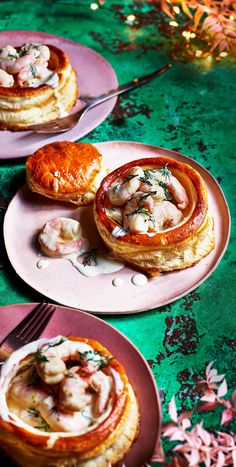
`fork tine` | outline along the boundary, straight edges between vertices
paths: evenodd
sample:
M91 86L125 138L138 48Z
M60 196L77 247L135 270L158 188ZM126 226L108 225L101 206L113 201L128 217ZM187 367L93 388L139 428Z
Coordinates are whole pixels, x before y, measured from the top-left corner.
M56 308L51 305L47 305L47 307L42 314L38 317L37 321L32 323L31 327L27 329L26 333L23 333L20 337L21 341L25 344L32 341L33 340L37 339L41 334L44 329L51 318L56 309Z
M30 331L32 329L36 327L38 323L40 323L44 315L47 311L49 309L53 306L52 305L45 303L41 303L40 305L33 310L33 313L28 315L29 319L25 323L20 330L21 331L17 331L16 337L19 338L23 339ZM23 324L23 323L24 322L20 323Z
M55 307L50 310L47 311L47 316L42 320L41 324L39 324L38 328L32 336L34 340L38 338L42 333L46 326L50 320L52 316L56 310L56 307Z
M14 334L18 336L19 333L26 327L29 322L30 321L35 318L35 313L39 310L44 306L44 303L39 303L33 308L31 312L27 314L25 318L14 328ZM6 336L6 338L0 343L2 344L7 337L8 339L8 336Z

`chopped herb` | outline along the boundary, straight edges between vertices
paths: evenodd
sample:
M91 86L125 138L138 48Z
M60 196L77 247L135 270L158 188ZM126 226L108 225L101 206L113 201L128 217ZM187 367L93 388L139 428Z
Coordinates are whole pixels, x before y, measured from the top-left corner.
M165 182L159 181L159 186L163 188L165 195L165 199L163 200L169 201L173 198L172 197L168 190L167 185Z
M89 351L82 352L78 352L79 355L81 360L86 362L91 361L95 362L97 364L98 368L109 365L109 361L113 359L113 357L108 355L101 355L96 351L89 350Z
M133 211L126 214L124 214L128 217L131 216L135 214L140 214L138 213L146 215L149 217L151 216L151 213L148 211L149 210L143 207L138 207L137 209Z
M33 407L31 407L27 410L30 415L32 415L37 418L38 417L40 416L40 412L36 409Z
M33 77L35 78L36 76L36 72L37 70L35 65L31 64L30 65L30 69Z
M50 427L50 426L41 416L42 420L42 423L39 425L33 427L36 429L41 429L39 430L49 431Z
M148 186L152 186L152 183L144 177L140 177L139 180L144 183L148 185Z
M92 417L86 413L85 409L82 409L80 412L83 417L88 419L92 420Z
M116 223L121 227L123 228L123 224L116 219L115 219L111 217L111 221L112 220Z
M158 194L157 193L157 191L151 191L149 192L144 194L140 196L140 198L138 202L139 204L140 202L141 201L147 198L149 196Z
M24 56L27 52L27 50L25 49L20 49L18 52L18 56L20 57Z
M99 249L97 248L92 248L94 249L89 249L87 250L82 254L83 258L82 264L85 266L87 265L92 266L94 262L95 266L97 263L96 259L97 257L97 253Z
M35 355L35 360L38 362L49 362L49 360L46 356L39 352L38 351Z
M68 339L62 336L58 342L54 343L49 343L46 349L47 350L49 348L55 347L60 345Z
M17 55L12 54L8 54L8 57L12 59L14 58L15 59L19 58L17 56Z
M115 195L116 190L117 191L119 184L117 184L112 187L112 191Z
M34 428L39 429L46 431L48 431L50 427L50 426L43 418L38 410L33 407L31 407L27 410L28 412L28 413L36 418L40 418L39 423L40 421L40 424L36 426L34 426Z
M138 175L139 174L134 175L136 174L128 174L128 175L124 177L122 184L126 183L128 181L132 180L132 179L137 177Z
M168 163L168 161L164 166L157 170L161 173L161 174L165 176L166 181L170 179L171 174L170 169L169 171L167 167Z

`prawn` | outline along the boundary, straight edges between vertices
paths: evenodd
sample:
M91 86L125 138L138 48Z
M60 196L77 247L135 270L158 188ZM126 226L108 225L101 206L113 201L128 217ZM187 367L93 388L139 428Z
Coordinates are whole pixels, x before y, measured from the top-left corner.
M36 65L40 65L44 64L49 61L50 55L50 49L45 45L43 45L31 43L30 44L26 43L20 48L23 53L31 56L33 61Z
M44 382L48 384L56 384L64 379L66 368L64 361L68 360L79 361L82 365L83 374L89 375L93 374L100 367L103 360L101 356L85 343L81 342L72 341L59 336L59 341L54 344L47 344L40 349L39 352L40 357L37 361L36 368L38 373Z
M164 229L169 228L176 225L183 219L183 215L181 211L172 203L168 201L165 201L161 202L156 202L154 207L153 216L154 221L153 224L153 231L166 230Z
M166 168L161 169L145 170L144 173L144 177L140 186L140 191L148 192L156 190L157 192L154 198L165 200L166 197L165 188L169 190L175 200L177 204L178 208L182 210L186 208L188 204L188 197L185 189L176 177L172 175L170 171Z
M80 252L84 251L88 247L88 243L86 239L82 238L82 232L80 224L76 220L68 218L55 218L45 224L39 235L38 239L42 249L48 256L57 257L63 257L64 255L68 255L76 251Z
M22 415L31 426L39 423L38 417L41 416L43 420L48 426L49 431L59 431L66 432L79 431L89 426L91 420L87 417L84 417L82 412L80 411L69 412L57 410L55 397L39 386L30 387L27 378L20 376L14 378L8 392L8 401L9 407L13 403L14 407L17 407L19 415ZM34 414L38 418L29 417L30 414Z
M5 71L1 69L0 70L0 86L7 87L12 87L14 84L14 80L13 76L9 74Z
M0 68L5 71L11 74L12 66L13 68L18 57L18 53L16 49L10 45L7 45L0 49Z
M151 195L152 194L140 192L136 192L132 199L128 201L124 209L123 216L123 227L134 233L146 233L149 229L150 222L152 222L152 212L154 208L154 201Z
M67 371L67 374L60 385L59 402L60 410L78 411L83 409L88 405L92 405L94 414L94 416L98 416L102 414L107 405L112 387L112 378L101 371L97 371L91 375L83 375L81 371L81 367L74 367Z
M141 182L139 178L143 176L143 169L137 166L126 172L123 179L117 183L113 184L108 190L107 195L112 204L116 206L121 206L125 204L129 200L130 200L133 195L139 188Z

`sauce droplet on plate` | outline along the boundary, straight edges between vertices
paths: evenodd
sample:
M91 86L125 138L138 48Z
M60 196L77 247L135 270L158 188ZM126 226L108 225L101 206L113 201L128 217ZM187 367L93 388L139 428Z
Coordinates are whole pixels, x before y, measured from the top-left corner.
M118 287L123 286L124 282L123 279L118 277L118 278L113 279L112 283L114 285L112 286Z
M132 276L131 280L133 284L137 286L141 286L146 284L148 280L146 276L142 274L137 274L133 276Z
M49 266L50 263L48 259L41 259L37 262L37 266L39 269L43 269Z

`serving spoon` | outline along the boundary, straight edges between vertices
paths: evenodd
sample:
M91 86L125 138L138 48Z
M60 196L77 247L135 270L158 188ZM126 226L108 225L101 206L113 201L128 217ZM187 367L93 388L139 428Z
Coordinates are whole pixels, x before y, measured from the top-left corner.
M86 98L80 97L81 100L85 100L86 104L79 110L73 114L44 123L40 124L30 125L27 128L37 133L43 134L52 133L60 133L65 132L71 129L78 123L88 110L112 98L120 95L130 91L148 82L154 78L161 75L171 68L172 64L167 64L167 65L157 70L142 77L133 79L133 80L116 88L111 90L103 95L93 98Z

